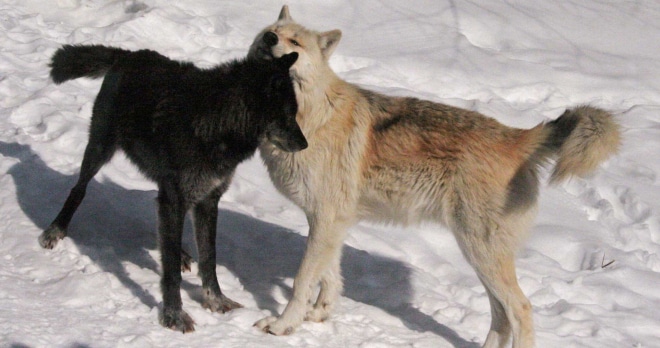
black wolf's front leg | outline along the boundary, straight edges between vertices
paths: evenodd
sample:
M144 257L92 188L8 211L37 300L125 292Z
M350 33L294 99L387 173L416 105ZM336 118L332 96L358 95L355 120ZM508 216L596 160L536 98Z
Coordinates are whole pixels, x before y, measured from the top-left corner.
M242 305L233 301L222 294L217 278L216 269L216 232L218 212L218 202L221 196L227 190L227 185L223 185L206 198L195 205L193 212L194 227L197 246L199 254L199 272L202 282L204 301L203 306L215 312L226 312L236 308L242 308Z
M181 240L186 209L182 196L172 184L166 183L159 183L159 189L158 204L160 249L163 274L161 280L161 287L163 299L163 309L160 319L161 325L171 329L185 333L194 331L194 321L182 308L182 303L180 291L181 278Z

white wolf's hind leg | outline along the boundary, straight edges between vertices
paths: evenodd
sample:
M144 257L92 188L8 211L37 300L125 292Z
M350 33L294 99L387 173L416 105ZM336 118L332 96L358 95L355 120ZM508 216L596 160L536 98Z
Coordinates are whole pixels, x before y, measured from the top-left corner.
M486 213L480 216L458 215L453 230L457 241L465 257L474 269L487 291L491 307L492 319L490 329L484 345L485 348L503 348L508 347L509 337L512 333L513 348L531 348L535 346L534 338L533 315L531 304L520 288L517 279L515 267L515 251L518 240L530 223L533 210L531 209L521 215L510 215L508 220L489 218ZM456 211L466 211L460 208Z
M473 253L467 256L482 282L487 289L491 303L492 319L491 327L484 348L497 347L502 348L506 347L508 342L509 330L513 332L513 348L534 348L534 333L531 304L525 296L519 286L516 277L513 253L504 251L496 251L492 253L488 250L480 249L480 256Z
M495 348L506 347L511 337L511 326L507 317L503 306L491 292L489 288L484 285L486 288L490 303L492 319L490 330L484 343L483 348Z

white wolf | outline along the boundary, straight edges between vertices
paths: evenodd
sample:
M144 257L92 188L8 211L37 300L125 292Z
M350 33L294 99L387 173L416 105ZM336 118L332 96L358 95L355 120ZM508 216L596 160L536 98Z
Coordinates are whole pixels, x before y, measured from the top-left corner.
M538 188L537 168L551 158L557 159L551 180L556 181L590 172L616 151L620 141L619 127L608 112L587 106L568 110L556 120L530 129L511 128L478 113L418 99L386 96L362 89L339 78L327 64L341 37L340 30L317 32L295 23L284 5L277 21L260 32L251 47L249 55L268 60L295 51L300 55L291 70L299 106L297 120L310 146L304 151L288 154L265 142L260 149L272 180L279 190L305 211L310 228L306 251L294 283L293 296L280 317L268 317L254 324L265 331L278 335L291 333L303 320L320 321L326 319L337 302L343 287L340 271L341 250L347 229L362 219L409 224L425 220L442 223L451 229L466 259L473 267L487 291L491 306L492 322L484 347L505 347L513 333L513 347L531 347L535 344L531 305L518 286L514 263L515 253L535 217ZM320 291L315 301L313 297L320 282Z

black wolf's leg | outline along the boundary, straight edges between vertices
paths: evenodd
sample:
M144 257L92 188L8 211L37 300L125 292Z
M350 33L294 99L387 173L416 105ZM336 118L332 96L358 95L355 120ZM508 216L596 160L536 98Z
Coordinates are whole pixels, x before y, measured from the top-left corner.
M193 263L193 259L187 251L182 247L181 254L181 272L187 272L191 271L192 263Z
M216 269L216 232L218 213L218 202L221 196L226 191L228 184L223 184L206 198L196 204L193 210L194 227L197 246L199 254L199 272L202 282L204 301L203 306L213 311L226 312L243 306L233 301L222 294L217 278Z
M114 99L117 90L118 80L117 75L109 74L104 80L103 84L94 104L88 144L85 150L78 182L71 191L61 211L47 229L40 235L39 240L42 247L50 249L54 248L59 240L67 236L67 228L73 215L85 196L87 185L105 163L110 160L116 149L116 133L112 122L115 118Z
M106 163L110 160L116 149L114 131L108 123L109 119L112 115L108 115L107 110L97 108L99 102L103 103L103 93L99 93L95 106L90 129L89 141L85 151L78 180L76 184L72 189L59 214L45 231L40 235L39 240L40 245L45 248L50 249L54 248L60 239L64 238L67 234L67 228L73 215L85 196L87 185L100 169Z
M185 333L194 331L194 321L182 308L182 303L180 291L181 278L181 240L186 210L185 203L176 186L170 182L159 183L158 207L159 223L159 233L162 269L161 288L163 299L163 309L160 320L162 326Z

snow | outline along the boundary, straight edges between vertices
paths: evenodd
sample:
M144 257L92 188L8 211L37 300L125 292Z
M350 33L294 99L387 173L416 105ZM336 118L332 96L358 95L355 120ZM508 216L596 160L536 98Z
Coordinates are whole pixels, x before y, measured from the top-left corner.
M184 307L197 323L195 333L183 335L158 325L159 267L155 238L155 188L120 153L97 175L70 227L70 235L53 250L42 250L36 238L55 216L76 179L85 146L92 104L101 81L80 79L56 87L48 77L48 59L60 45L98 43L132 49L147 48L206 67L244 54L256 33L276 19L282 3L266 1L66 0L0 0L0 221L0 347L479 347L491 323L487 294L461 255L450 233L436 224L412 229L360 223L350 231L342 264L346 286L340 305L329 321L321 324L305 323L291 336L273 337L251 327L256 320L284 309L304 247L307 224L301 211L274 190L258 155L240 166L229 192L221 199L218 244L218 275L223 292L246 307L223 315L202 309L200 283L195 271L185 274L182 289ZM614 111L625 130L622 151L592 176L556 186L542 185L539 217L517 261L520 285L533 303L538 347L660 347L660 46L660 3L649 1L568 0L492 1L380 0L315 2L292 0L288 2L293 19L316 30L342 29L343 37L330 63L343 79L392 95L410 95L476 110L516 127L530 127L558 116L568 106L588 103ZM184 242L196 256L188 223Z

